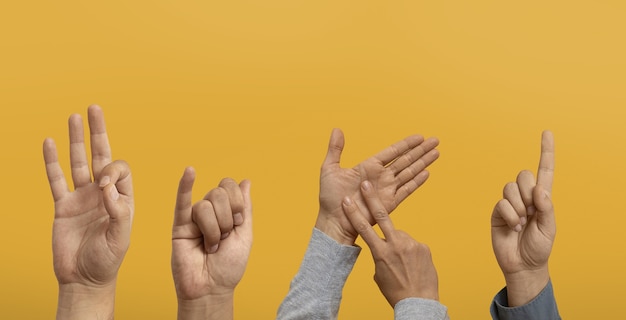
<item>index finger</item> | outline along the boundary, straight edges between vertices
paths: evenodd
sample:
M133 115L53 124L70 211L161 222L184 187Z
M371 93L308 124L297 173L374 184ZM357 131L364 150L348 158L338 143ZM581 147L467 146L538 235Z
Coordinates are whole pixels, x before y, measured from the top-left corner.
M553 181L555 161L554 152L554 139L553 135L551 131L545 130L542 135L541 153L537 177L537 184L542 186L549 194L551 193Z
M174 226L178 226L188 224L193 222L192 215L192 190L195 179L195 170L191 167L187 167L184 172L183 176L180 180L177 195L175 211L174 222Z
M367 205L368 209L385 236L388 239L392 238L395 232L395 228L387 210L385 208L377 194L372 185L369 181L364 181L361 185L361 192L364 198Z
M363 239L373 252L377 252L379 246L383 245L385 241L381 240L370 224L360 211L357 205L349 197L345 197L343 201L342 206L344 213L347 217L350 223L357 232Z

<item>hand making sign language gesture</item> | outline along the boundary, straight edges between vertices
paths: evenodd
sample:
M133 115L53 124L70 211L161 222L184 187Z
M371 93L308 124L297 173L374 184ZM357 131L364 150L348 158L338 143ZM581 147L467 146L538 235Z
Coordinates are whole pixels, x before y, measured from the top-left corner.
M391 212L405 199L428 179L429 173L425 169L437 159L439 154L436 148L439 142L436 138L425 139L419 135L412 135L386 148L377 154L352 168L340 168L340 160L344 145L344 136L340 129L334 129L331 136L326 157L321 168L319 197L320 207L316 227L341 244L352 245L357 237L357 233L344 214L342 207L342 199L347 196L353 199L360 210L371 224L375 223L360 192L360 183L366 180L370 181L382 204L387 212Z
M343 203L343 210L350 222L369 247L371 251L375 265L375 272L374 279L380 290L394 310L394 319L448 320L447 308L439 302L438 287L438 278L429 247L422 243L415 241L408 233L396 229L386 209L369 181L364 181L361 185L361 192L370 213L374 218L384 235L384 239L380 238L366 219L360 209L350 197L345 197Z
M44 141L43 151L47 175L54 200L55 214L53 225L53 254L54 270L59 284L58 319L106 319L113 318L117 274L130 242L130 233L134 210L133 190L130 169L124 161L113 161L102 110L97 106L90 106L88 110L88 120L90 129L92 164L90 171L85 147L83 121L80 115L74 114L69 118L70 160L74 191L69 190L63 171L58 161L56 146L53 140L49 138Z
M172 235L172 269L178 300L178 319L233 319L234 290L244 274L252 244L252 209L250 193L250 181L245 180L238 184L230 178L223 179L217 187L209 191L203 199L192 205L192 189L195 178L195 171L190 167L185 170L179 184Z
M503 198L496 204L491 217L491 229L493 249L497 260L506 280L508 301L508 307L514 307L526 304L534 298L545 288L549 281L548 261L556 234L556 227L554 210L551 198L554 170L554 139L551 131L544 131L542 135L541 152L536 181L531 171L524 170L517 175L517 181L506 184L503 191Z

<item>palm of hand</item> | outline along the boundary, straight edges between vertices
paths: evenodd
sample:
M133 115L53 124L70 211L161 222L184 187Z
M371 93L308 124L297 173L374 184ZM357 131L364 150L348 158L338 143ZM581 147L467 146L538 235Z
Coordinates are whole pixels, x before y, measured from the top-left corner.
M189 227L197 229L196 238L173 239L173 261L172 265L178 298L189 300L197 299L213 293L226 293L233 290L243 276L251 247L252 239L248 236L235 230L225 239L221 241L219 249L216 253L210 254L205 251L203 237L195 225Z
M554 239L554 233L547 230L542 230L538 225L536 216L532 216L525 227L519 232L512 231L503 221L501 225L494 225L492 228L493 240L493 245L496 257L504 273L514 273L525 270L531 270L539 268L547 264Z
M127 249L127 245L116 243L113 238L109 236L109 215L104 206L102 191L96 183L89 183L55 202L55 219L53 225L53 256L55 273L60 283L104 284L114 280ZM120 199L132 212L133 202L132 197L125 195L120 195Z
M389 169L384 167L381 161L374 158L370 158L353 168L348 169L340 168L338 164L323 170L320 181L320 209L327 212L340 223L340 227L346 232L355 237L357 233L343 212L342 203L344 197L349 196L355 202L370 224L374 224L374 219L369 211L360 191L361 182L367 180L371 182L386 210L390 212L396 208L397 204L395 198L397 183L394 173Z

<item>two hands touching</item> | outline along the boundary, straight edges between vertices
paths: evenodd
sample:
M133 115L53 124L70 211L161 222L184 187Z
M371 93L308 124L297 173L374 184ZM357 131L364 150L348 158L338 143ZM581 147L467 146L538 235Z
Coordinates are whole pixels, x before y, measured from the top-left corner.
M82 118L77 113L69 117L71 175L75 191L70 191L58 158L55 142L48 137L44 142L43 149L46 171L54 202L55 213L53 225L53 264L59 287L57 319L114 319L115 290L118 272L129 246L131 228L134 212L134 202L131 172L127 163L121 160L113 161L103 113L99 106L90 106L88 110L92 160L90 170L86 151ZM179 319L232 319L234 289L243 276L252 243L252 213L249 181L245 180L238 184L228 177L192 207L192 188L195 178L195 170L187 168L179 183L172 235L172 269L179 305Z
M374 278L384 296L393 308L400 300L411 297L438 300L438 279L429 248L425 245L416 241L403 231L395 229L389 215L397 206L425 182L430 176L426 168L438 159L439 153L436 148L439 142L436 138L425 139L418 135L409 136L385 149L351 169L340 168L339 162L344 143L344 138L341 130L335 129L331 136L327 154L321 169L320 188L320 209L315 227L340 243L346 245L353 245L359 234L371 249L376 269ZM371 226L378 223L386 239L380 239Z
M326 157L321 168L319 201L320 207L315 227L323 232L341 244L352 245L359 235L344 213L342 203L345 197L350 197L371 225L375 222L360 191L360 186L363 181L370 181L383 206L387 212L391 212L405 199L428 179L429 173L425 169L438 158L439 152L435 149L439 142L436 138L425 139L418 135L410 136L386 148L375 155L352 168L340 168L341 155L344 147L344 136L340 129L334 129L331 136Z
M44 141L43 151L47 175L54 200L53 247L54 270L59 284L57 319L113 318L117 275L129 246L134 210L133 186L130 168L123 160L113 161L102 110L92 105L88 110L91 145L91 170L88 162L82 120L79 115L72 115L69 120L71 173L74 190L70 191L59 162L55 142L49 138ZM320 177L319 211L315 227L341 245L353 246L359 234L371 249L376 269L374 279L392 308L405 298L439 299L437 273L428 247L414 240L405 232L395 229L389 214L429 178L426 168L438 158L438 139L410 136L394 144L352 168L341 168L340 161L344 145L343 133L336 128L332 133ZM235 288L244 275L252 243L252 211L249 181L236 182L226 177L194 205L191 196L196 172L189 166L180 180L177 196L172 233L172 270L179 306L178 319L228 319L233 317L233 298ZM549 282L548 261L556 231L551 195L554 164L554 142L551 132L545 131L542 138L542 150L537 180L530 171L521 171L516 182L505 185L503 198L494 209L491 220L493 250L507 283L508 305L512 307L525 305L537 296ZM371 227L377 223L385 236L382 240Z
M388 213L429 178L425 168L437 159L436 139L423 140L410 137L386 149L352 169L341 169L338 164L343 144L343 137L340 132L334 131L327 156L322 167L320 198L320 212L315 226L340 244L353 245L356 235L360 235L371 249L376 269L374 278L384 296L392 307L405 298L439 299L437 274L428 247L414 240L407 234L394 228ZM507 184L504 189L504 198L496 204L491 217L493 249L506 281L507 308L526 306L544 290L549 282L548 262L555 236L556 230L551 194L554 169L554 139L551 131L545 131L542 136L540 163L536 180L530 171L521 171L516 182ZM555 302L546 300L550 310L550 317L559 318ZM378 223L386 239L380 239L371 226ZM342 196L342 212L338 212L337 203Z

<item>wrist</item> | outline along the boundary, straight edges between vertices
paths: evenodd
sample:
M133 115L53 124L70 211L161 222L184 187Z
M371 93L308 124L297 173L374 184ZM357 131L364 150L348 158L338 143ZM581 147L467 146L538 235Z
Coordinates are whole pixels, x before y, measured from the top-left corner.
M356 240L357 236L353 235L348 232L337 223L325 217L330 215L320 211L316 222L315 227L316 228L337 242L341 244L350 246L354 245Z
M111 284L102 286L90 286L76 283L60 284L59 289L57 313L57 319L114 319L115 289L115 281Z
M534 270L525 270L513 273L505 274L506 287L509 307L516 307L524 305L528 303L540 294L549 282L549 274L548 267L547 266Z
M178 319L192 320L195 319L233 319L234 290L233 292L217 294L212 294L195 299L178 299Z

